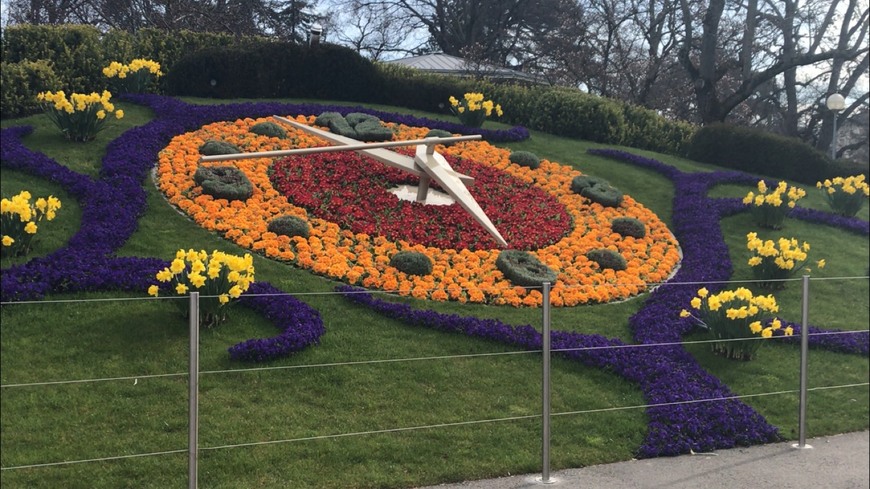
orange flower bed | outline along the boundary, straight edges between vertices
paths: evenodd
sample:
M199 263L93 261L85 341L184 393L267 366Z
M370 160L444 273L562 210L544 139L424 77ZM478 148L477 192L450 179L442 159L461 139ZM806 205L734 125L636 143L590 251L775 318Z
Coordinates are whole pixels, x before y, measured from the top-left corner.
M512 285L494 265L500 250L441 249L352 232L332 222L309 216L306 210L293 204L271 186L267 172L272 160L267 158L237 160L206 165L234 165L244 172L255 188L253 195L245 202L216 199L202 192L192 179L200 160L199 148L208 138L232 143L246 152L326 146L324 141L287 126L287 140L249 133L250 126L272 118L263 118L214 123L176 137L160 152L157 175L159 187L169 201L205 228L222 234L225 238L273 259L288 262L318 274L354 285L392 292L421 299L519 306L541 306L541 292ZM558 307L625 299L645 291L649 285L664 282L681 259L678 244L664 223L652 212L626 195L619 208L606 208L570 191L571 180L582 173L567 166L545 160L535 170L509 163L509 151L481 141L469 141L437 149L441 153L471 160L505 172L521 180L538 186L565 206L573 220L571 231L559 242L530 252L558 274L551 290L551 303ZM425 253L433 261L433 272L426 276L409 276L388 265L392 255L404 249ZM305 219L311 228L309 238L280 236L267 231L268 222L275 217L289 214ZM628 267L623 271L603 270L584 255L595 248L610 248L625 257ZM610 223L616 217L632 217L646 224L647 232L644 238L624 237L612 230ZM429 131L425 128L388 124L396 140L420 139ZM312 125L314 117L298 116L294 120Z

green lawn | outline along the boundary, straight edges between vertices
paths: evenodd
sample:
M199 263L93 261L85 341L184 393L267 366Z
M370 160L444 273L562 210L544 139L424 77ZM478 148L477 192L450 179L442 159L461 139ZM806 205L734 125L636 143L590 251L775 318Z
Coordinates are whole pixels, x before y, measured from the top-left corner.
M497 343L409 327L352 304L332 293L335 282L258 256L255 260L257 278L294 294L319 311L327 329L321 343L287 359L266 364L268 370L225 372L253 366L228 359L226 348L244 339L274 335L274 327L249 309L234 308L230 323L202 333L200 411L200 487L400 488L540 471L540 354L518 352ZM4 304L1 309L0 378L2 385L105 378L122 380L10 387L0 389L2 487L54 488L185 487L187 474L187 364L187 323L172 300L149 300L141 294L106 293L53 296L40 303ZM551 468L555 469L629 460L645 436L647 420L639 387L612 373L554 358L552 413L581 412L552 418ZM835 279L866 275L870 250L867 237L791 219L783 232L813 243L813 258L825 258L828 265L811 284L810 323L827 328L866 330L870 321L868 279ZM687 349L711 372L740 395L788 438L797 438L799 350L792 346L764 345L753 362L735 363L710 354L707 344L688 344ZM813 350L810 355L809 387L858 385L810 392L807 433L814 437L869 428L868 358ZM673 185L659 174L585 153L596 144L534 132L529 140L509 145L605 178L671 224ZM147 213L119 255L170 258L179 247L243 253L240 248L203 229L169 206L149 179ZM67 144L44 116L2 121L2 127L25 124L37 127L24 143L79 172L96 175L107 143L129 128L150 121L150 110L120 102L126 118L109 124L93 143ZM37 196L54 194L64 202L58 219L41 227L32 257L46 254L61 246L76 230L82 216L73 199L56 185L3 168L1 185L4 198L26 188ZM551 328L632 340L627 319L642 306L644 296L621 303L554 309ZM541 327L541 310L400 299L421 308ZM753 227L747 213L721 221L734 266L734 280L750 279L744 234ZM801 320L800 283L791 283L777 295L783 317ZM85 463L7 470L18 466L172 451L183 452ZM679 158L639 151L685 171L709 171L716 168ZM732 185L713 188L712 196L741 197L752 188ZM801 205L826 211L824 199L809 187ZM454 357L392 362L373 361L421 357ZM4 269L24 260L3 260ZM866 205L858 217L868 220Z

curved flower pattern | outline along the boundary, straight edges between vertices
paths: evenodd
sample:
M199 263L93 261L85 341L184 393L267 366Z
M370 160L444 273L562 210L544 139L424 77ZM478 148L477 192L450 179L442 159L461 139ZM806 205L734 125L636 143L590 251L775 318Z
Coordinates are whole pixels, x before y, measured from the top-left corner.
M423 299L538 307L543 299L539 291L514 286L495 265L499 252L492 241L473 223L457 205L436 207L407 217L411 205L388 193L382 181L375 188L355 189L362 178L403 181L399 170L370 169L358 156L323 156L280 160L271 167L271 159L245 159L232 162L254 185L254 194L245 201L229 201L204 194L193 178L200 159L199 146L211 139L224 141L249 152L322 146L318 139L289 127L287 139L257 136L248 129L263 120L250 117L229 122L217 122L178 136L159 154L158 182L167 199L206 229L215 231L239 245L350 284L386 290ZM663 282L681 259L677 243L663 221L627 195L619 207L604 207L571 191L571 182L580 172L544 159L536 170L510 163L508 150L473 140L438 149L459 170L481 180L470 189L513 248L527 249L558 275L550 294L554 306L570 306L623 299L646 291L646 284ZM388 265L392 255L405 249L426 254L433 262L433 274L425 276L410 276ZM311 230L308 238L279 236L268 231L268 222L279 215L291 215L307 220ZM626 270L603 269L585 254L595 248L609 248L620 253L627 261ZM648 231L643 238L624 237L613 231L611 221L618 217L630 217L643 221ZM424 138L428 128L388 124L398 141ZM414 220L417 216L429 221L436 217L448 223L435 229ZM295 116L298 122L312 124L314 114ZM439 237L448 228L459 228L459 235ZM365 193L365 206L360 209L359 193Z

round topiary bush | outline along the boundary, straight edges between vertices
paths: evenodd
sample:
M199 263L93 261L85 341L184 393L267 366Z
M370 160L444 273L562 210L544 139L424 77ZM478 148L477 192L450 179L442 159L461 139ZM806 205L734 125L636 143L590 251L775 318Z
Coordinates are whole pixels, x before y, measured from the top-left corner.
M500 252L496 262L496 266L504 275L509 281L516 285L527 287L532 287L541 286L544 282L555 283L557 277L556 273L544 264L539 261L536 257L527 252L519 250L505 250Z
M596 185L584 188L580 193L582 196L600 204L605 207L617 207L623 202L623 195L621 191L607 184L608 185Z
M621 218L616 218L611 221L611 227L613 231L625 237L643 238L646 233L646 229L644 223L637 219L625 217L619 217Z
M601 269L612 269L616 271L627 269L627 263L623 256L617 252L609 249L595 249L586 253L587 258L597 263Z
M407 250L399 252L392 256L390 263L391 266L409 275L415 275L424 276L432 273L433 265L432 260L426 255L420 252Z
M527 151L514 151L509 156L510 161L515 164L533 169L537 169L540 165L540 158L534 153Z
M380 121L376 118L364 120L352 126L356 134L356 139L369 142L376 141L388 141L393 139L393 132L388 128L382 125Z
M572 179L571 189L574 193L581 194L582 190L597 185L605 185L610 186L609 182L602 178L589 175L580 175Z
M270 220L267 226L268 231L272 232L278 235L284 235L290 237L298 236L308 239L310 231L309 224L303 219L299 217L291 215L281 215Z
M380 123L380 120L375 116L370 114L357 112L347 114L345 118L348 124L355 127L361 123L368 121L372 121Z
M210 167L200 166L196 171L193 178L195 183L202 187L202 192L212 196L216 199L225 199L229 201L238 200L246 200L253 195L253 186L251 182L241 170L233 166L218 166Z
M345 119L339 112L330 111L328 112L323 112L317 116L314 122L315 125L323 127L330 127L330 121L337 119Z
M258 135L283 139L287 138L287 134L285 129L276 123L269 121L264 121L254 125L250 128L250 132Z
M210 139L206 141L200 146L199 151L201 155L212 155L235 154L243 152L233 144L222 141Z

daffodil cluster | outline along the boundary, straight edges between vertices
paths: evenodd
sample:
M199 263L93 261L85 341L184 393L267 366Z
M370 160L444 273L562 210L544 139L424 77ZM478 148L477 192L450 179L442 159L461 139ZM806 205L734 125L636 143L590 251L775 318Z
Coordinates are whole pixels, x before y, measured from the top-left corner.
M163 75L160 64L152 60L138 58L133 60L128 64L124 64L114 61L102 70L105 77L117 79L120 89L132 93L144 93L147 89L152 80L156 79Z
M757 186L758 194L751 191L744 197L743 203L749 205L753 217L757 225L771 229L780 229L788 211L795 207L797 201L804 197L806 193L802 188L790 186L784 181L779 182L776 188L770 190L762 179Z
M810 244L806 242L800 243L794 238L780 238L776 241L759 239L756 232L749 232L747 236L747 248L754 254L747 262L752 268L755 278L761 280L760 286L770 288L783 288L785 284L783 280L791 277L804 268L807 261ZM825 259L817 261L817 268L822 269L825 265ZM811 270L807 268L807 273Z
M108 115L112 112L117 119L123 118L124 114L123 110L116 110L111 100L112 95L108 90L101 93L93 92L89 94L73 93L68 98L64 91L53 92L49 91L38 93L37 99L41 104L46 114L61 131L67 139L74 141L91 141L103 127Z
M26 254L31 248L32 240L38 229L38 223L44 219L51 222L56 216L56 211L61 208L61 201L52 195L46 198L38 198L33 204L31 193L25 190L9 199L3 198L0 207L0 222L2 238L2 254L9 256L18 256Z
M495 103L491 100L486 100L482 93L469 92L464 94L461 100L454 97L449 97L449 103L454 114L456 114L462 124L472 127L480 127L486 118L491 116L494 112L499 118L504 114L500 105Z
M777 319L767 320L766 316L778 313L778 307L774 295L754 295L749 289L741 287L734 290L725 290L713 295L705 288L698 289L697 296L690 301L691 311L683 309L680 316L684 318L691 317L703 328L707 330L714 341L712 344L714 353L733 359L751 360L761 343L756 338L772 338L774 331L782 328L781 322ZM791 336L793 332L790 326L783 330L784 336Z
M822 190L830 206L835 213L845 216L855 216L867 200L870 195L870 187L865 180L865 176L863 174L849 177L837 177L833 179L827 179L823 182L817 182L816 187Z
M202 324L207 327L213 327L226 319L226 306L245 292L254 281L254 268L251 254L246 254L242 257L214 250L210 255L203 250L197 251L179 249L170 266L156 273L156 279L181 296L195 291L200 293L199 306ZM161 289L160 285L155 284L149 287L148 294L157 297ZM187 309L187 303L182 307Z

